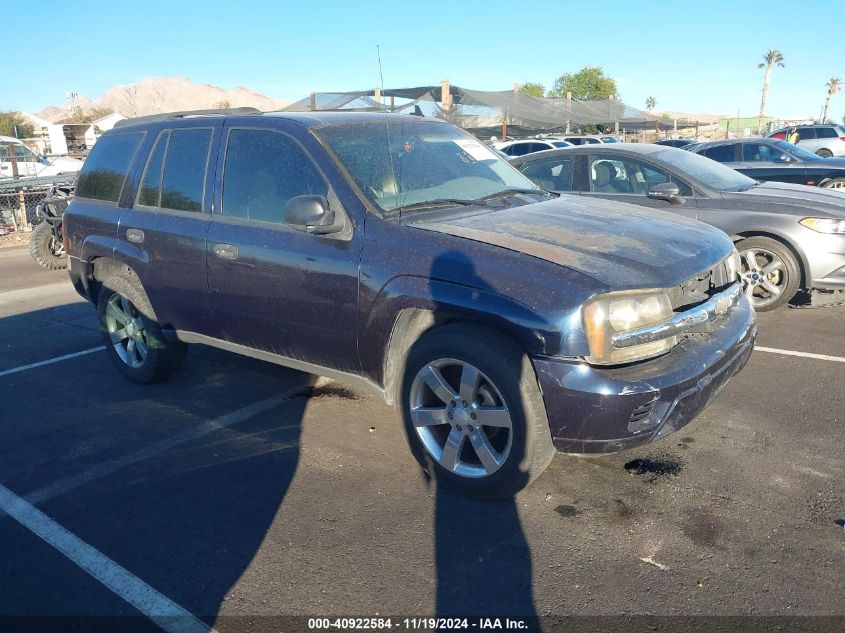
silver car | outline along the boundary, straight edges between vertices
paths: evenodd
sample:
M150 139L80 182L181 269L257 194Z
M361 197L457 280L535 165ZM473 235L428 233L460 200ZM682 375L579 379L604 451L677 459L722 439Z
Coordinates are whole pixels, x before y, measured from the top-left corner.
M799 136L797 145L824 158L845 156L845 126L829 124L818 124L816 125L798 125L796 130ZM792 128L783 128L768 134L771 137L785 140Z
M619 201L660 209L710 224L722 230L732 238L741 256L743 281L747 295L758 311L771 310L785 304L801 289L809 291L813 304L822 305L845 301L845 195L842 191L778 182L760 183L708 158L679 149L651 144L623 144L619 143L548 151L513 159L510 163L544 189Z

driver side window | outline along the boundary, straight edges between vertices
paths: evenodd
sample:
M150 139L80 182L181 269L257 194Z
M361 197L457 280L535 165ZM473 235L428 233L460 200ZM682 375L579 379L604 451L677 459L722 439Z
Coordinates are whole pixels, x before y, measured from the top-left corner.
M743 145L743 161L754 162L776 162L781 161L786 154L780 150L769 145L759 144L747 143Z
M232 129L229 135L226 153L223 180L222 212L223 216L280 224L285 224L284 209L289 200L296 196L313 195L328 196L329 185L306 153L295 141L283 134L265 130L243 129Z
M651 186L662 183L671 182L679 186L681 196L692 196L692 190L687 184L672 177L664 171L642 161L618 156L599 155L590 157L590 191L598 193L646 195Z

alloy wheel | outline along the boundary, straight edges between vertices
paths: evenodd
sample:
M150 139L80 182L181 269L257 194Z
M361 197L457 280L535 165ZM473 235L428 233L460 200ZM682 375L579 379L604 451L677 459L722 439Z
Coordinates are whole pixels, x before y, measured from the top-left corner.
M119 358L127 365L134 368L140 368L146 360L149 348L145 327L139 312L131 301L118 293L114 293L108 300L105 313L105 325L113 346Z
M413 380L410 392L410 416L415 431L429 455L444 468L457 475L470 478L486 477L497 471L507 460L513 442L513 424L510 412L498 388L488 377L472 364L454 359L444 358L430 362L421 368Z
M752 305L757 309L764 308L778 300L788 283L788 273L784 261L777 255L771 251L763 248L753 248L739 251L742 261L742 268L741 279L745 293Z

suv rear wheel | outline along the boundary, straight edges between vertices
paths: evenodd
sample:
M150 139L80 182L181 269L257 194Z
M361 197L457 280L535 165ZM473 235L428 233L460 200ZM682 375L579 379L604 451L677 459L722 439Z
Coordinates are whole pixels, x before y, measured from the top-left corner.
M109 354L121 373L131 381L142 384L158 382L168 378L183 362L187 347L184 343L167 341L163 336L148 298L137 276L130 272L110 276L103 284L98 297L98 311L100 327Z
M818 150L817 149L816 153L819 157L828 158L833 156L831 155L833 155L831 151L827 149L822 148Z
M821 185L822 188L841 189L845 189L845 177L838 178L834 178L827 181Z
M412 452L424 469L437 481L471 496L486 498L510 496L526 486L544 470L555 452L543 403L533 368L527 356L517 345L501 335L480 326L457 324L440 327L423 336L410 350L396 401Z

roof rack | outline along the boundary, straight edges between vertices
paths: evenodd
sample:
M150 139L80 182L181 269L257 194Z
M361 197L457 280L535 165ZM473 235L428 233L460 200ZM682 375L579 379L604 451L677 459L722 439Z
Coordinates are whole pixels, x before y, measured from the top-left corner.
M241 116L262 114L262 110L252 107L239 107L237 108L196 110L188 111L181 111L150 115L126 119L117 122L114 127L120 127L140 123L147 123L192 117L215 116Z

